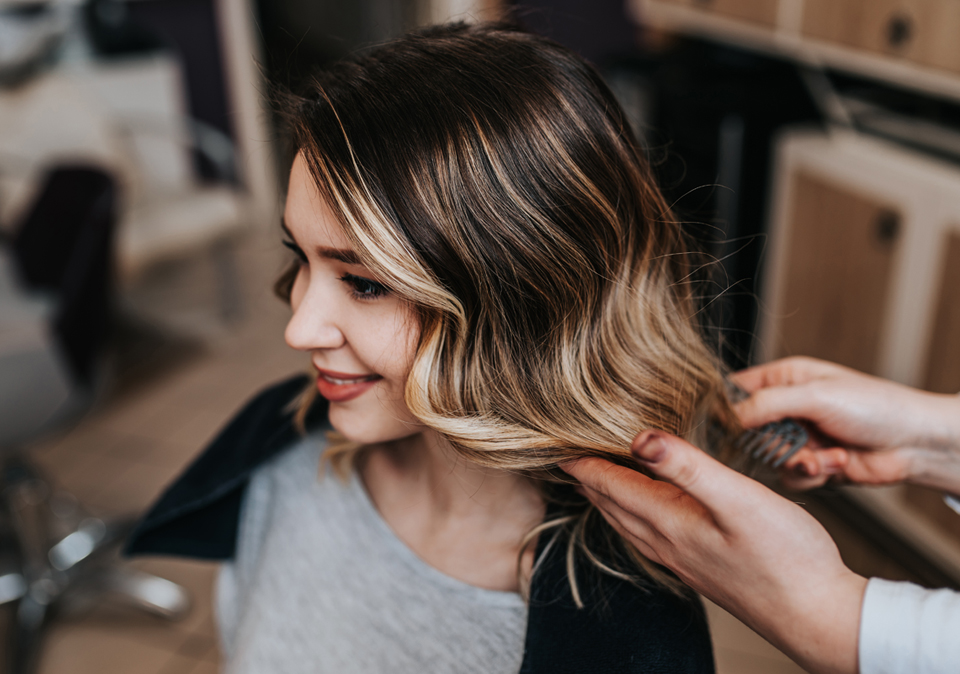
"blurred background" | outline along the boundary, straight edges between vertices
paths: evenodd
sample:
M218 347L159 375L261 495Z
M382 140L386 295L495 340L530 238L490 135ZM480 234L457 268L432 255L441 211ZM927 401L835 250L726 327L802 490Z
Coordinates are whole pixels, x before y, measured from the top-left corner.
M78 0L0 0L0 484L0 673L218 672L220 657L209 603L215 565L164 559L121 561L115 551L134 520L252 392L305 367L281 338L288 311L269 290L285 263L277 226L291 154L269 110L271 86L296 87L322 64L417 26L454 19L479 20L508 16L575 49L596 64L626 109L669 200L710 257L715 298L702 313L731 368L792 353L819 356L931 391L960 392L960 49L959 0ZM935 493L899 487L823 489L803 496L804 505L832 531L848 564L860 573L954 588L960 584L960 519ZM719 670L722 674L802 671L722 610L709 606Z

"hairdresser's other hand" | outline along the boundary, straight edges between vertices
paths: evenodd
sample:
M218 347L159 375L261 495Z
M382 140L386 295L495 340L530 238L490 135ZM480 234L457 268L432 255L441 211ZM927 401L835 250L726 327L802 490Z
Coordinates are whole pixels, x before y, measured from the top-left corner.
M867 581L846 568L832 539L815 519L798 506L753 480L731 470L679 438L649 430L634 439L633 454L659 481L635 471L594 457L565 464L564 469L580 481L587 496L610 523L648 558L671 569L688 585L732 613L811 672L856 672L860 606Z
M927 393L828 362L795 356L738 372L732 379L752 396L737 405L737 412L746 427L756 427L788 416L806 420L812 428L810 443L787 463L783 481L792 488L804 489L821 485L830 479L867 484L884 484L906 481L960 494L960 396Z

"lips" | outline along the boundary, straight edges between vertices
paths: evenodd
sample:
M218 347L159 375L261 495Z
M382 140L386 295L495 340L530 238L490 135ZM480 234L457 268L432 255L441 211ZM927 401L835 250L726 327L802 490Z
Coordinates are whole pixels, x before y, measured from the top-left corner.
M317 368L318 375L317 380L317 388L320 395L331 402L344 402L358 397L374 386L383 378L377 374L361 375L332 371Z

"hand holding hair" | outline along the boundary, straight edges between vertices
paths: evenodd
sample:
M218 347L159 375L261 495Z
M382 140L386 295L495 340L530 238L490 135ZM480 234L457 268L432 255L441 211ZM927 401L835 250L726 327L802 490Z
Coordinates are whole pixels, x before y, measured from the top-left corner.
M960 396L928 393L824 361L802 357L792 357L751 368L733 375L734 381L752 395L735 407L745 427L757 427L774 420L791 417L809 422L814 427L809 444L786 463L783 481L792 488L805 489L822 485L831 478L866 484L886 484L905 481L960 494Z
M672 570L691 587L729 611L811 672L850 673L857 672L857 635L866 580L849 570L843 563L834 542L817 521L804 510L755 481L733 471L681 439L658 431L647 431L635 437L632 450L636 460L660 480L598 458L586 458L566 464L562 468L582 483L584 492L612 526L652 560Z

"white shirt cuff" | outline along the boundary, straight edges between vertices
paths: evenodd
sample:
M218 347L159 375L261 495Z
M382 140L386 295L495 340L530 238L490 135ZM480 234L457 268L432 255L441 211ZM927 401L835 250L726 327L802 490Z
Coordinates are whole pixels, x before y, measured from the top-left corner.
M956 674L960 669L960 594L951 590L928 590L907 582L895 582L874 578L869 581L863 600L858 648L860 674Z

